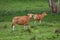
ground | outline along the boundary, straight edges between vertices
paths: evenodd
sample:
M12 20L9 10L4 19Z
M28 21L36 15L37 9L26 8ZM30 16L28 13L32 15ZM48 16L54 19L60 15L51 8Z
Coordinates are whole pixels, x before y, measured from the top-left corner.
M16 25L15 30L16 31L12 32L12 26L11 23L13 22L0 22L0 40L29 40L33 37L35 36L36 38L36 40L59 40L60 38L60 34L59 33L55 33L55 30L60 28L60 22L58 17L60 16L57 17L56 15L52 16L49 16L49 15L45 17L41 24L37 21L36 25L34 26L33 21L32 19L27 26L30 30L32 32L29 32L25 30L23 30L23 26L21 25ZM35 28L31 28L31 26L37 27L34 29ZM52 18L51 19L51 17L52 17ZM50 20L49 21L49 19L50 19ZM51 20L52 20L52 21L51 22ZM58 21L59 21L59 22L58 23ZM3 24L3 25L2 26L2 24Z
M57 13L59 14L55 13L54 13L51 15L48 4L48 0L44 1L46 0L37 0L39 1L34 0L28 1L30 0L0 0L0 40L31 40L34 36L36 39L37 40L60 40L60 33L55 33L55 32L56 29L60 29L60 13L59 15L60 12ZM16 24L15 30L13 33L12 28L12 20L14 16L18 16L27 15L29 13L37 14L35 13L39 14L43 12L44 10L47 14L48 15L44 17L41 24L40 24L38 20L35 26L33 23L34 22L33 18L32 18L27 26L27 28L30 30L28 31L23 29L23 25L18 25ZM33 27L35 28L30 28ZM57 1L56 2L57 4Z

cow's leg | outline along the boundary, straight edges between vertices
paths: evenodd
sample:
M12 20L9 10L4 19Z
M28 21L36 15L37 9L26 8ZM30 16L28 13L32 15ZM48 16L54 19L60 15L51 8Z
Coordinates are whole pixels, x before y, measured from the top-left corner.
M41 24L41 19L40 22Z
M34 22L34 26L36 23L36 19Z
M12 24L12 31L14 31L15 26L16 25Z
M17 22L17 18L19 17L17 17L13 19L12 22L12 31L14 31L15 26Z
M28 28L26 27L28 26L24 25L24 30Z
M14 31L15 26L13 26L12 29Z

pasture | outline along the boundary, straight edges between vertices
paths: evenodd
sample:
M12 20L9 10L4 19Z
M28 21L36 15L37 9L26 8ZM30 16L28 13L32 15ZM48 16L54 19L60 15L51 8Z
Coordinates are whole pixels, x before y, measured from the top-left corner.
M46 0L47 1L43 0L40 0L42 1L38 0L39 1L34 0L33 1L31 0L32 1L25 0L27 1L21 0L0 0L0 40L32 40L33 36L34 38L35 36L36 40L60 40L60 33L55 33L55 30L60 28L60 13L59 15L60 11L58 14L53 14L51 15L49 10L48 1ZM47 16L43 18L41 25L38 20L35 26L33 23L34 22L33 18L31 19L28 25L27 24L28 29L30 29L30 31L26 30L23 29L23 25L18 25L16 24L15 30L16 31L12 32L12 20L14 16L17 16L28 15L26 14L31 13L36 14L34 13L40 14L42 12L44 11L47 12ZM35 28L30 28L32 27L33 27ZM56 0L56 2L57 2L57 1Z
M56 33L55 32L56 29L60 28L60 25L59 16L57 17L56 15L52 16L50 16L50 13L49 15L45 17L41 24L37 21L36 26L35 27L37 28L32 28L30 27L34 25L33 22L34 21L30 21L28 26L27 26L30 30L32 32L26 31L23 30L23 26L21 25L16 25L15 30L16 31L12 32L12 28L11 23L13 22L0 22L0 40L29 40L33 37L35 36L36 38L36 40L59 40L60 38L60 34Z

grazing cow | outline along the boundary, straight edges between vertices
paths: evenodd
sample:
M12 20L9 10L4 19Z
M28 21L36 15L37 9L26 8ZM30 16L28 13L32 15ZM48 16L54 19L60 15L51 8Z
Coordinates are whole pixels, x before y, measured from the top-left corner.
M20 25L24 25L24 29L26 29L26 25L27 25L29 21L32 16L32 14L28 14L27 16L17 16L13 18L12 23L12 29L14 32L15 25L18 24Z
M34 25L38 19L39 21L40 19L40 24L41 22L44 17L44 16L48 15L44 12L41 14L35 14L33 15L34 19Z

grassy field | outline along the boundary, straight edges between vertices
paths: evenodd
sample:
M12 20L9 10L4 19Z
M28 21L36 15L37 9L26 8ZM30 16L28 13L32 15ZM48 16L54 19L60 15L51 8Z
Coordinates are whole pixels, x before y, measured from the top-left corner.
M46 1L43 2L43 0L42 1L37 1L35 0L35 1L33 0L30 1L29 0L24 0L24 1L23 0L0 0L0 17L1 18L0 21L11 21L14 16L20 16L20 15L25 15L31 12L31 13L41 13L42 11L47 11L48 12L49 11L48 2ZM2 16L4 16L2 17ZM45 3L45 4L44 4ZM48 8L48 9L47 8ZM48 10L48 11L47 10ZM6 18L6 19L5 19ZM8 20L9 19L9 20Z
M35 25L36 29L30 27L33 26L34 26L33 21L33 20L30 21L28 26L27 26L30 30L32 32L25 31L23 30L23 26L21 25L16 25L15 30L16 31L12 32L12 28L11 23L13 22L0 22L0 40L31 40L31 38L35 36L36 40L60 40L60 34L56 33L55 34L55 30L60 28L60 23L59 19L60 15L56 16L57 15L53 15L53 16L49 14L50 15L47 15L44 19L41 24L37 21L36 26Z
M59 15L60 11L58 14L53 14L51 15L49 10L48 1L49 0L0 0L0 40L31 40L31 38L35 37L36 39L37 40L60 40L60 34L59 33L55 33L55 30L60 28L60 13ZM44 11L47 12L47 16L43 19L41 25L38 20L35 26L37 28L35 29L30 27L34 26L33 22L34 22L32 17L32 21L31 19L28 25L27 24L28 30L29 28L31 32L25 30L24 32L23 27L22 25L16 25L15 30L16 31L12 32L12 24L11 26L12 22L12 18L15 16L28 15L26 14L31 13L36 14L34 13L40 14L42 12ZM57 1L56 0L56 2L57 2Z

